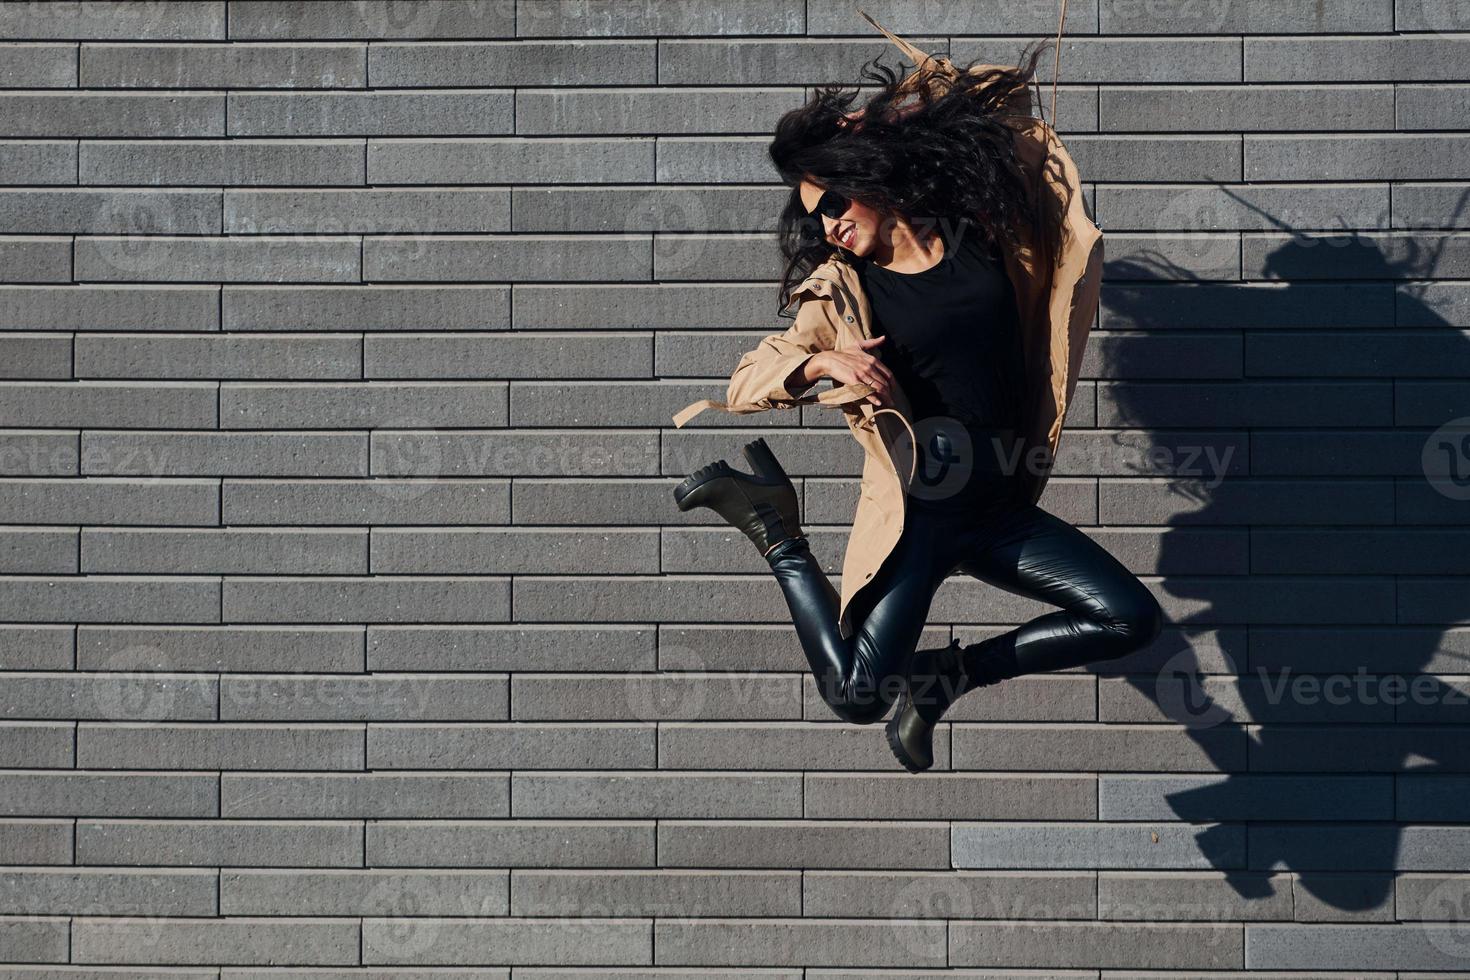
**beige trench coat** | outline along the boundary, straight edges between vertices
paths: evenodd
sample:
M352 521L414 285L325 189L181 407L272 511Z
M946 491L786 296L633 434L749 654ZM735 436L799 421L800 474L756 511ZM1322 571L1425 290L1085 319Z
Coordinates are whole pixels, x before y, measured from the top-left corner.
M810 404L842 410L851 433L865 453L859 496L842 566L839 629L844 639L854 634L850 603L871 582L903 533L907 486L918 464L909 402L897 385L890 386L890 404L878 408L865 399L874 389L863 383L835 386L813 395L786 390L785 380L817 352L848 347L875 334L871 308L852 265L837 252L811 272L790 297L800 302L793 325L783 333L770 335L742 357L731 376L724 401L705 399L691 403L672 417L678 428L708 407L738 415ZM1033 181L1042 166L1043 146L1050 146L1045 178L1067 200L1059 262L1054 264L1030 226L1016 229L1023 247L1004 258L1021 316L1028 403L1020 471L1032 502L1038 500L1047 481L1076 383L1083 350L1098 308L1103 253L1102 232L1094 223L1074 164L1058 136L1047 123L1033 116L1030 91L1018 88L1010 103L1020 111L1006 121L1017 131L1017 153ZM919 67L904 83L925 82L925 71L958 72L943 56L930 56L875 23Z

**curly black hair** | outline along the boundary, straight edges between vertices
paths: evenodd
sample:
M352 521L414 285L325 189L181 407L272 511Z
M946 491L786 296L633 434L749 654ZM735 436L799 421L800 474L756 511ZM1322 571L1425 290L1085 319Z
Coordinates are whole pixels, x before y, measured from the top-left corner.
M1021 246L1015 227L1024 220L1055 257L1066 207L1056 191L1037 189L1016 156L1014 129L1005 120L1029 115L1015 110L1018 90L1026 94L1047 41L1023 49L1019 66L981 69L979 58L962 65L953 81L937 74L905 78L875 58L861 65L861 77L880 85L856 117L851 108L860 90L837 85L818 86L808 103L781 116L768 149L770 159L792 192L778 220L777 237L785 264L777 313L787 317L791 293L799 282L835 252L843 252L850 262L855 256L825 240L800 200L799 185L804 178L864 203L888 218L901 217L916 228L944 227L966 220L988 248L1013 250ZM817 231L815 240L803 237L802 230Z

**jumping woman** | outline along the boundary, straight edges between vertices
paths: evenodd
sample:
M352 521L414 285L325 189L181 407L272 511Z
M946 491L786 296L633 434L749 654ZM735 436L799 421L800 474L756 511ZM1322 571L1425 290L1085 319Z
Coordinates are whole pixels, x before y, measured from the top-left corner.
M840 409L865 454L861 490L843 565L840 598L814 557L800 524L797 492L763 438L743 446L753 476L720 460L690 473L673 491L680 511L706 506L746 534L766 559L781 587L823 701L845 722L873 723L899 701L887 726L887 742L911 773L932 767L934 728L952 702L967 691L1014 677L1115 659L1148 644L1161 629L1162 612L1151 592L1098 542L1036 504L1046 484L1098 299L1103 235L1092 221L1075 167L1052 128L1031 114L1030 84L1040 48L1018 67L953 63L924 53L867 18L920 67L902 81L886 66L862 72L881 86L861 110L849 111L858 92L821 87L808 104L782 117L768 154L791 192L777 229L786 266L779 308L800 300L792 326L743 356L731 377L725 401L697 401L673 417L678 426L708 406L739 414L807 404ZM935 591L954 571L1061 608L977 643L916 651ZM816 395L804 394L823 377L837 385Z

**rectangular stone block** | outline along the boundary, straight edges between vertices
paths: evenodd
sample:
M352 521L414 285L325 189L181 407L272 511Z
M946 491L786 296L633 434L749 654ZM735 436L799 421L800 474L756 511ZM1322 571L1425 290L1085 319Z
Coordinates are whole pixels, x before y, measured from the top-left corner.
M712 967L717 966L842 966L923 968L943 966L946 962L945 923L893 918L876 930L870 921L848 918L820 920L792 919L659 919L655 925L656 962L660 965Z
M897 825L881 821L735 821L705 822L664 820L659 823L659 862L664 867L752 867L795 866L806 868L882 868L931 869L949 868L949 825L939 822L909 822L899 834Z
M363 573L368 570L368 532L362 530L293 529L228 529L151 530L83 530L81 537L82 572L93 573L224 575L229 574L285 574L294 575Z
M486 377L579 379L647 377L651 375L653 338L646 334L623 332L577 336L508 333L408 334L378 334L365 337L364 376L376 379L454 379Z
M518 869L512 872L512 914L530 916L563 916L567 915L701 917L746 916L797 916L801 914L800 871L717 871L651 870L647 871L547 870Z
M0 519L15 524L208 525L216 525L219 519L219 488L213 481L177 479L75 478L69 479L24 479L0 481ZM130 459L131 465L147 467L147 463Z
M88 43L81 46L77 83L88 88L352 88L366 85L367 54L365 44L256 44L239 42L226 45L177 43L173 44Z
M0 8L0 37L11 39L81 40L117 38L160 40L223 40L225 36L225 4L219 0L206 0L178 9L145 0L122 0L118 2L100 5L78 2L63 2L45 5L25 4Z
M229 189L224 194L223 232L227 234L277 234L308 233L343 223L342 214L351 214L343 229L362 234L479 234L509 230L509 190L500 188L446 187L415 189L372 187L368 188L279 190L263 189ZM368 160L371 168L376 141L370 141ZM378 180L375 173L373 183L395 182ZM400 145L395 139L386 146Z
M229 481L223 482L223 523L234 525L277 525L280 513L290 513L296 522L309 525L493 525L510 523L510 479L474 480L439 480L409 477L402 479L363 480Z
M75 627L62 625L40 625L36 626L0 626L0 670L63 670L74 666Z
M516 722L503 724L369 725L367 741L368 763L371 769L608 769L653 768L655 760L655 732L653 723L541 723Z
M179 138L219 136L224 134L224 95L220 93L133 93L77 92L34 93L16 92L0 96L0 137L56 138Z
M1248 921L1291 920L1294 915L1292 878L1288 875L1226 873L1214 870L1202 872L1143 872L1105 871L1098 874L1098 918L1150 922L1183 921Z
M512 795L516 817L543 818L696 818L724 820L746 818L798 818L803 816L801 778L796 774L749 775L745 774L627 773L594 774L574 772L519 772L512 778Z
M7 865L66 865L73 863L73 822L69 820L21 820L0 818L0 860Z
M78 533L72 529L30 528L20 527L0 530L0 574L65 574L77 572Z
M256 623L418 623L507 621L510 617L510 581L504 578L384 577L234 578L225 581L222 605L223 617L233 622Z
M141 917L212 916L217 914L218 873L212 870L141 871L110 869L10 870L0 876L0 915L111 915Z
M219 800L224 818L371 819L471 819L509 816L510 782L509 773L339 773L282 774L225 773L220 776Z
M1284 5L1250 2L1226 5L1218 8L1188 7L1152 7L1129 0L1098 0L1101 30L1104 34L1145 32L1159 34L1291 34L1385 32L1392 29L1393 9L1391 4L1353 0L1328 0L1311 10Z
M146 239L100 237L75 240L74 257L76 278L95 281L164 282L216 281L225 282L333 282L356 283L362 280L360 239L352 237L319 235L309 240L287 237L267 237L219 239L150 237Z
M622 671L654 669L656 631L648 626L623 624L584 627L557 625L520 624L473 626L373 626L368 629L369 667L374 670L428 669L444 671L529 670Z
M135 724L106 724L84 723L79 726L77 765L105 769L139 769L143 768L265 770L292 769L355 770L363 768L363 734L361 725Z
M409 42L373 43L369 52L371 72L376 84L391 87L490 86L533 85L654 84L657 80L657 42L650 40L613 41L573 46L551 41L524 39L513 41L467 41L452 46ZM545 13L528 8L528 19Z
M210 817L219 815L219 777L213 773L117 772L69 769L49 772L23 771L0 772L0 814L7 816L70 817Z
M415 6L408 15L379 4L343 8L331 0L236 0L230 11L229 35L232 39L277 41L297 39L314 41L324 38L372 40L399 38L425 39L491 38L515 36L514 8L501 0L468 0L458 3L428 3Z
M1009 821L977 824L955 824L951 841L953 866L964 868L1031 868L1162 869L1245 868L1246 836L1244 825L1165 823L1031 822Z
M12 610L7 617L17 622L127 623L169 621L180 623L202 623L219 621L219 580L183 577L151 578L140 576L91 576L76 578L27 576L0 579L0 606Z
M0 281L17 283L32 282L71 282L72 259L70 238L56 237L15 238L0 243ZM40 343L48 339L42 334L32 337L0 338L0 350L10 354L11 363L0 369L5 377L70 377L70 371L57 371L55 359L63 366L70 360L66 351L57 351L59 358L52 357L53 351L41 348ZM64 342L66 338L50 338L51 343Z
M77 920L73 942L73 959L81 963L113 963L208 964L212 963L255 964L295 963L304 965L357 963L361 940L358 920L313 918L168 919L158 921L98 918Z
M650 821L588 821L508 820L500 821L370 822L367 826L367 865L375 867L446 868L607 868L653 867L655 863L654 823Z
M481 962L490 959L512 964L646 964L652 961L652 923L645 919L597 919L583 921L580 927L587 944L565 942L564 926L555 920L523 919L424 919L417 923L433 937L432 943L405 943L395 919L367 918L362 920L362 950L365 963L454 964Z
M11 428L45 425L130 428L214 428L218 422L215 385L195 383L141 383L98 381L16 383L0 389L0 423Z
M320 675L296 673L279 675L269 674L233 675L221 678L219 718L226 721L461 721L506 719L509 712L509 688L507 675L455 675L412 674Z
M0 165L13 181L36 185L73 185L77 183L78 140L13 140L0 145Z
M362 870L302 871L231 870L221 872L219 881L221 914L228 916L273 916L369 915L410 911L413 919L423 916L491 916L507 914L509 902L509 871L455 871L417 872ZM411 928L412 920L400 916L400 921Z
M1295 925L1253 924L1246 927L1246 953L1244 966L1250 969L1299 969L1324 970L1384 969L1404 971L1457 971L1464 963L1457 944L1463 935L1463 926L1456 923L1399 923L1378 925Z
M363 831L361 822L214 821L209 822L161 821L78 821L76 828L76 857L79 864L119 866L190 867L363 867Z
M472 136L509 133L514 130L510 90L471 89L430 92L369 90L357 92L281 92L243 91L230 93L228 132L233 136L260 138L303 137L453 135Z
M1237 968L1246 965L1244 929L1238 924L1172 924L991 922L955 922L950 925L950 963L961 966L1059 967L1084 968L1100 964L1109 969L1168 970L1198 971Z
M322 331L346 331L499 330L510 326L510 287L505 285L421 286L380 285L312 287L239 286L223 286L222 323L225 330L299 332L305 324Z
M89 431L82 433L81 461L86 475L118 476L315 477L361 477L368 474L368 437L360 432L123 432Z
M52 722L0 721L0 765L9 768L69 768L75 763L75 725L68 723Z
M79 183L89 185L196 186L235 187L272 186L364 185L366 175L362 139L283 140L230 138L213 140L98 141L84 143L80 151ZM216 200L223 195L215 190Z
M260 383L225 383L220 386L220 419L222 427L248 429L353 428L496 427L508 424L507 386L503 383L458 382L431 384L364 382L360 383L275 385Z
M0 954L6 961L37 963L67 963L70 944L70 922L67 918L29 917L0 918Z
M0 716L9 719L37 719L115 721L212 720L218 708L218 682L215 678L184 674L162 674L131 672L90 673L76 672L0 673Z
M140 216L149 216L151 234L214 235L221 234L219 190L153 189L135 187L0 190L0 214L9 233L40 235L138 235ZM50 315L59 321L55 327L40 321L32 329L149 329L149 317L170 313L186 324L185 314L198 318L192 326L155 326L150 329L218 329L218 288L202 286L130 288L126 286L63 285L55 287L15 288L6 299L28 305L32 316ZM110 253L116 261L125 262L138 243L124 240ZM38 183L77 183L75 148L66 180L44 180L45 174L37 173ZM68 243L59 281L70 284L72 267L71 247ZM11 144L6 152L12 158L21 156L17 147L45 147L51 144ZM86 326L88 305L99 322ZM21 168L28 161L16 160Z
M221 672L240 671L293 672L355 672L363 669L365 634L362 627L307 626L285 627L231 625L214 627L82 626L77 631L77 669L102 669Z

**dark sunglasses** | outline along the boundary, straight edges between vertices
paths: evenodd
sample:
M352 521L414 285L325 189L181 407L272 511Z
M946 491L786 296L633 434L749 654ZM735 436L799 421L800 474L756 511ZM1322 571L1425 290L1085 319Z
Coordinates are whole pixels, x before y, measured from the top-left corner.
M850 199L835 190L827 189L821 196L814 209L808 212L801 223L801 234L803 239L814 242L824 237L825 233L822 216L838 219L848 210L851 204Z

